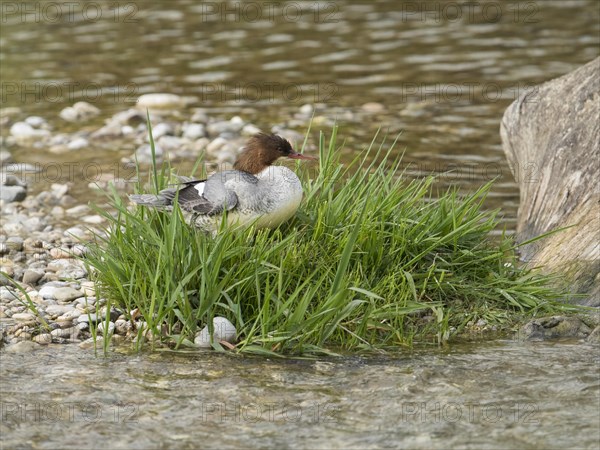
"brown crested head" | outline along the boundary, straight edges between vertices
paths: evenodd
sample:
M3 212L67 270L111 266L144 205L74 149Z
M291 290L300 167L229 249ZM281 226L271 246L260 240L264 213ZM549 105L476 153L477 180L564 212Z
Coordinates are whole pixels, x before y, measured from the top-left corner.
M234 169L253 174L257 174L272 164L280 157L287 157L295 159L315 159L295 152L289 142L281 136L275 134L259 133L250 138L244 149L237 159L234 165Z

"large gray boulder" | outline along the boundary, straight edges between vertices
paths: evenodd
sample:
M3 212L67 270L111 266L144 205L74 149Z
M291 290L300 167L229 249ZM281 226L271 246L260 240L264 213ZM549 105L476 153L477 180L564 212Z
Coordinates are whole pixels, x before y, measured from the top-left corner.
M600 194L599 190L600 170L600 57L573 72L548 82L523 95L509 106L504 115L500 130L504 149L512 172L520 187L520 200L517 229L517 241L522 242L553 230L569 226L573 227L522 247L522 257L529 265L542 266L546 270L562 274L574 292L585 294L577 303L600 307Z

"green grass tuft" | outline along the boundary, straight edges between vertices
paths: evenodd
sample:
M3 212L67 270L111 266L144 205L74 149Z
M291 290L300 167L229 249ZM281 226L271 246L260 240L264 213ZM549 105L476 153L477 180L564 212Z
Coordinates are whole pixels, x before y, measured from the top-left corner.
M141 347L149 334L175 346L188 345L200 328L217 316L225 316L236 326L240 339L237 351L260 354L308 354L393 348L415 342L444 342L467 329L467 325L483 318L490 325L508 326L522 316L554 312L566 307L558 302L565 294L554 289L551 278L518 266L514 244L509 237L491 238L490 233L497 225L496 213L483 211L482 204L492 184L486 184L472 194L462 198L453 189L438 197L432 196L433 177L411 182L402 177L399 157L392 155L393 146L376 145L376 141L349 164L341 165L335 127L327 144L321 133L319 170L311 180L307 173L315 168L303 163L296 165L305 190L304 200L294 218L276 230L222 230L215 238L187 226L177 208L171 215L143 207L134 208L114 190L110 195L116 214L103 213L110 222L108 237L98 237L86 257L101 294L113 306L123 310L128 317L136 308L147 327L138 332L137 346ZM170 180L171 168L164 165L160 172L155 165L151 174L153 191L162 189Z

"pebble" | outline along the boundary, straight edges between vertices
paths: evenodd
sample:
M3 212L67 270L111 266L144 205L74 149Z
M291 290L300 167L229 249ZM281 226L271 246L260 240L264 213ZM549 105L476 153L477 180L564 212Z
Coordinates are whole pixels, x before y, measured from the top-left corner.
M112 322L108 322L108 329L107 327L108 332L106 334L105 331L106 323L107 322L103 321L98 324L97 328L98 332L102 334L103 335L110 335L114 333L115 329L115 324Z
M12 318L18 321L23 322L30 322L35 321L35 317L33 314L29 313L15 313L17 314L13 314Z
M234 344L237 339L237 332L235 327L228 319L221 317L213 317L213 338L214 342L225 341ZM208 326L206 326L195 336L194 342L198 347L205 348L210 348L211 346Z
M89 146L89 141L86 139L82 137L78 137L73 140L67 144L67 149L70 150L80 150Z
M31 285L35 285L44 275L44 272L40 270L30 269L26 269L23 275L23 280L22 278L23 283Z
M46 313L51 316L60 316L75 309L75 307L71 305L50 305L46 307Z
M45 333L37 335L33 339L33 341L39 344L43 345L47 345L51 343L52 343L52 335L49 333Z
M27 190L23 187L19 186L2 186L0 189L0 200L10 203L11 202L18 202L24 200L27 194Z
M50 132L48 130L40 129L35 129L29 124L25 122L15 122L10 129L10 134L14 137L18 139L42 138L50 135Z
M204 126L202 124L192 123L187 123L189 124L184 124L183 129L183 137L191 140L195 140L200 138L204 136L205 132Z
M33 351L37 349L41 348L39 344L31 341L21 341L14 344L8 346L5 351L9 353L24 353Z
M77 298L83 297L83 293L81 291L74 289L70 287L59 287L54 292L54 297L57 301L66 302L71 301Z
M43 118L39 116L30 116L25 119L26 123L35 128L39 128L47 124L46 120Z
M136 151L133 157L135 159L140 163L147 164L151 164L153 160L152 159L152 152L150 144L142 144ZM155 147L155 157L157 161L162 161L163 155L163 149L156 142Z
M77 102L71 107L67 107L62 110L59 115L62 119L71 122L76 122L85 121L97 116L100 114L100 110L96 107L86 102Z
M184 100L179 96L174 94L164 93L154 93L150 94L145 94L140 96L137 101L137 107L141 109L150 109L154 108L163 109L176 109L180 107L184 104Z

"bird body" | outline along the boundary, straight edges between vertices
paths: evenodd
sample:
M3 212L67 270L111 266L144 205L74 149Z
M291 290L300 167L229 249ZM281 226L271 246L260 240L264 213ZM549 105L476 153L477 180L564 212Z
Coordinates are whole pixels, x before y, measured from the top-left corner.
M293 151L288 141L276 135L259 134L251 139L231 170L219 172L204 180L187 181L175 188L165 189L157 195L146 194L130 196L131 200L140 205L162 208L170 208L176 200L188 222L204 231L217 232L225 213L228 227L232 227L253 225L257 228L274 228L291 218L299 207L302 197L302 186L296 174L286 167L270 165L278 158L284 156L296 159L315 159Z

